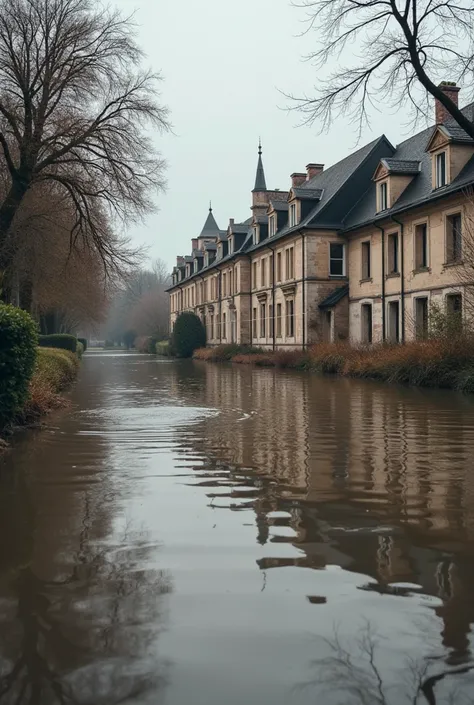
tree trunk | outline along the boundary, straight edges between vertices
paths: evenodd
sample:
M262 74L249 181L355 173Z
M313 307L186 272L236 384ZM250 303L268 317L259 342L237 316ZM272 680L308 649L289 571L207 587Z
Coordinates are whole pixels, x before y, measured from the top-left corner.
M13 177L10 189L6 197L0 207L0 273L1 277L0 300L6 303L11 302L13 286L11 279L11 269L15 251L15 242L9 242L8 236L17 211L29 187L27 180Z

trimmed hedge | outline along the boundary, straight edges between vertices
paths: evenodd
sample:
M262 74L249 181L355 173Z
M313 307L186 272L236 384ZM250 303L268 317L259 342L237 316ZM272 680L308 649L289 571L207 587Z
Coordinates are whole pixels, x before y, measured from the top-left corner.
M172 337L172 347L178 357L185 358L191 357L196 349L206 346L206 331L199 317L192 313L182 313L177 317L174 327Z
M77 347L77 340L75 336L66 334L53 334L49 335L40 335L38 343L40 347L48 347L68 350L71 352L76 353Z
M170 357L174 356L174 351L169 340L164 340L156 343L156 354L163 356Z
M15 416L23 406L28 396L29 384L35 366L38 340L36 324L29 314L13 306L0 304L0 428L13 421Z
M83 345L83 349L84 353L87 349L88 347L88 342L86 338L79 337L78 339L77 337L78 342L82 344Z

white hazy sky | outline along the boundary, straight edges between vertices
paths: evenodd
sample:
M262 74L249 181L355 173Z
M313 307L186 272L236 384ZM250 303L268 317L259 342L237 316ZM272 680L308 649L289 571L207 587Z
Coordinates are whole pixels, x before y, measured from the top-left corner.
M205 220L210 198L220 228L224 229L232 216L238 222L249 217L250 193L254 182L259 134L262 138L267 188L288 188L290 173L304 170L308 162L321 162L328 166L342 158L356 145L356 129L342 119L336 121L328 134L319 135L316 127L298 127L299 115L285 110L288 101L279 91L301 95L318 81L314 66L303 60L318 39L314 33L303 36L305 11L291 5L290 0L114 0L125 13L136 11L140 43L148 56L148 64L163 74L162 99L170 108L174 134L156 137L157 145L168 164L166 193L157 198L158 212L149 216L144 224L138 224L129 231L134 240L149 247L149 259L161 258L172 268L177 254L187 254L190 249L190 239L198 235ZM395 144L408 134L396 115L383 111L374 115L371 125L364 135L362 144L383 132Z

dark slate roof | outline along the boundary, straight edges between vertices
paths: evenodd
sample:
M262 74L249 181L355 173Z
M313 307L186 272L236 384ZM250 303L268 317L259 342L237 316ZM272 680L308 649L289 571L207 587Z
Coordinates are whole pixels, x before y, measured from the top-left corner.
M248 230L248 225L244 223L235 224L235 223L230 226L232 233L237 234L246 234Z
M346 284L332 291L319 305L319 309L328 309L333 307L342 299L349 294L349 284Z
M259 192L267 190L264 170L262 158L262 150L260 145L259 147L259 154L256 175L254 190Z
M212 208L210 208L206 221L199 237L201 238L218 237L220 231L217 224L212 212Z
M208 242L210 243L206 243L204 247L205 251L213 251L217 250L217 244L213 242Z
M201 258L205 255L203 255L203 251L199 249L194 249L192 253L192 256L195 258Z
M186 256L184 257L185 263L192 263L193 261L193 257L191 256Z
M322 189L312 189L300 187L293 187L292 190L296 198L300 199L315 200L320 200L323 194L324 190Z
M385 219L400 212L443 197L469 186L474 182L474 156L470 159L461 172L449 185L439 189L433 189L432 182L432 167L431 154L425 150L435 128L431 126L399 144L391 158L398 161L418 161L420 165L419 171L414 177L392 208L380 213L376 212L376 190L373 182L369 181L366 185L366 192L355 206L346 216L342 228L344 230L350 230L375 221ZM473 104L462 109L467 114L472 114Z
M288 211L289 206L287 201L273 200L271 202L270 200L270 205L277 211Z
M418 173L420 169L420 162L411 160L404 160L392 158L385 158L380 161L386 166L390 173L399 174L405 174L409 175Z
M256 223L261 224L268 224L268 216L265 216L261 215L256 217ZM248 231L248 227L247 225L247 229Z
M449 138L454 142L459 143L473 143L474 141L472 137L465 132L463 128L458 125L455 121L449 120L444 123L441 127L442 131L446 133Z

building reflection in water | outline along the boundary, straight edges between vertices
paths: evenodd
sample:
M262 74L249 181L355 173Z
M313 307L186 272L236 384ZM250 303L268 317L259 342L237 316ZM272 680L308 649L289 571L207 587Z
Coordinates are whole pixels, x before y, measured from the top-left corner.
M418 585L421 593L441 599L435 613L442 619L442 640L454 664L470 658L471 625L474 621L474 478L472 463L474 451L474 402L448 393L408 389L271 370L197 363L205 405L221 409L221 416L203 421L192 450L206 456L206 489L212 505L238 510L252 507L256 517L257 541L262 545L290 543L299 550L296 556L272 554L259 560L261 570L295 565L320 569L332 564L369 577L369 582L359 588L386 594L409 594L414 588L397 587L397 582ZM307 596L313 604L330 604L330 595ZM275 531L275 527L287 527L288 533ZM178 378L174 392L179 396L180 386Z

